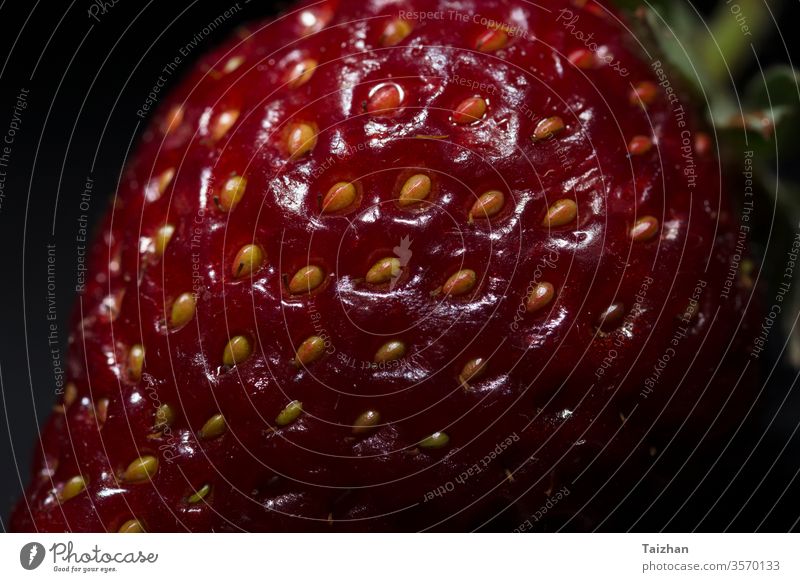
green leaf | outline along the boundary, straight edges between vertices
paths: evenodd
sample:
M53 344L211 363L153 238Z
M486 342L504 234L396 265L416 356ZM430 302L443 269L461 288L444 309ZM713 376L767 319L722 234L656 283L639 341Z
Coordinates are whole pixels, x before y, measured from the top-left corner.
M680 74L689 89L700 95L700 88L706 78L703 61L697 57L699 49L696 45L698 39L706 32L700 17L686 0L613 0L617 6L631 15L630 19L635 35L658 52L657 58L661 58L671 65L672 70ZM707 93L710 88L706 86Z
M787 161L795 156L800 149L800 97L798 93L800 85L800 75L788 66L780 65L767 70L763 75L758 74L749 82L742 96L741 111L735 109L714 113L714 122L718 130L724 133L723 139L728 137L735 144L755 150L761 159Z
M745 88L745 101L751 106L766 108L770 106L785 106L798 107L800 103L800 75L788 65L776 65L766 70L763 75L756 75Z

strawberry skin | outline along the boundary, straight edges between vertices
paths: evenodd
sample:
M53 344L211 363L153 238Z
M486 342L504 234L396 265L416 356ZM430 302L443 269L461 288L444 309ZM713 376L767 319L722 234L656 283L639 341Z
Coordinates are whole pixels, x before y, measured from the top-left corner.
M694 444L727 408L747 347L736 332L750 291L728 277L738 233L713 152L694 152L691 143L703 127L686 100L679 116L665 87L611 7L594 1L370 1L304 3L272 22L250 26L199 63L171 95L144 134L90 255L90 278L75 314L69 349L69 388L42 432L31 483L10 522L15 531L355 531L514 529L566 486L555 511L577 528L591 527L614 507L596 503L633 487L673 436ZM591 52L582 38L591 34L599 50Z

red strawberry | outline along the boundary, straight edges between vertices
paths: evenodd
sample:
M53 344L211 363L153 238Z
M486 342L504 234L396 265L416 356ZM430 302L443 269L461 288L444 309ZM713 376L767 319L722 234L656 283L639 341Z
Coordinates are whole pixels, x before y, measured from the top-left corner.
M142 140L91 255L91 277L76 313L70 345L70 385L43 433L31 486L13 516L12 529L48 531L398 530L538 527L541 510L570 519L569 527L591 527L610 515L675 434L693 447L722 414L740 374L745 346L736 336L747 292L730 275L738 234L712 151L691 151L702 125L670 77L661 78L611 7L595 2L496 0L449 2L429 0L341 2L310 3L264 25L251 26L200 63L176 90Z

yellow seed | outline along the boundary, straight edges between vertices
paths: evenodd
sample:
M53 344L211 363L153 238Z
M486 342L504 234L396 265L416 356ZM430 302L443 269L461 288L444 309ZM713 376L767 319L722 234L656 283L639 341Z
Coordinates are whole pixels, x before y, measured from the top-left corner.
M159 463L157 458L153 456L147 455L138 458L130 463L122 475L124 481L133 483L148 480L157 472Z
M453 121L458 124L468 124L479 120L485 115L487 108L487 103L482 97L471 97L462 101L456 108L453 113Z
M265 259L264 254L260 246L253 244L248 244L241 248L234 259L232 267L232 273L234 277L241 278L252 274L259 270Z
M279 426L285 426L292 423L299 417L303 410L301 401L294 400L285 407L278 415L275 420L275 423Z
M597 59L595 53L592 52L586 49L578 49L568 55L568 61L580 69L587 70L591 70L597 66Z
M78 393L77 387L72 381L66 385L64 393L64 406L68 407L76 400Z
M354 423L352 430L353 434L360 435L370 432L375 426L379 424L381 420L381 416L379 412L374 410L367 410L358 416Z
M64 484L59 497L62 502L64 502L78 495L86 489L86 482L82 476L75 476L70 479Z
M133 519L127 521L118 529L118 533L144 533L144 529L142 525L138 520Z
M154 422L154 430L161 431L173 424L175 417L175 413L171 406L167 404L163 404L156 410Z
M401 87L395 83L385 83L377 86L370 91L368 98L363 104L365 112L373 116L393 116L397 114L403 100L403 91Z
M402 358L406 352L406 346L404 342L397 340L391 340L379 348L375 355L374 359L377 363L393 361Z
M644 216L636 221L636 222L631 230L631 237L634 242L643 242L651 239L658 233L659 227L659 220L652 216Z
M171 327L175 329L180 328L192 320L195 314L196 306L195 298L193 293L188 292L180 295L174 300L171 311L170 320Z
M241 200L244 195L248 180L244 177L235 175L230 177L225 183L220 191L219 196L215 199L219 208L226 212L231 212Z
M445 446L449 443L449 437L446 433L442 432L436 432L422 440L419 444L420 447L431 449L436 449L441 448Z
M498 190L490 190L481 195L472 206L469 215L469 219L478 218L489 218L497 214L502 208L505 202L503 193Z
M168 245L175 230L174 225L166 224L157 231L154 241L154 253L158 256L162 256L164 253Z
M710 151L713 144L710 137L707 133L703 132L699 132L695 134L694 147L696 153L701 156L705 156Z
M208 439L212 439L217 437L224 433L227 427L225 419L222 414L216 414L208 419L201 429L199 433L200 438L208 440Z
M123 289L103 297L99 309L103 318L108 321L115 321L120 312L120 307L125 295L125 290Z
M629 95L629 101L631 105L636 105L640 104L644 106L651 104L655 100L658 95L659 90L657 85L648 81L643 81L645 82L638 83L631 91Z
M475 45L476 50L487 53L496 51L505 47L508 41L508 35L505 31L498 29L490 29L482 33L477 39Z
M307 36L318 32L324 28L333 16L333 12L330 7L324 6L316 9L307 9L300 13L299 18L301 27L300 36Z
M225 366L231 367L244 361L252 355L252 346L250 340L245 336L239 335L231 338L224 349L222 360Z
M535 142L543 140L548 138L563 130L565 127L562 117L554 116L542 120L538 123L534 131L533 140Z
M184 112L182 106L175 106L171 108L163 122L162 129L166 135L175 131L176 131L182 122L184 117Z
M480 378L485 372L487 363L484 358L478 358L471 360L465 364L459 376L459 380L463 385L467 385L472 380Z
M324 280L324 273L319 267L312 265L307 265L296 272L289 284L289 290L291 294L309 293L321 285Z
M144 363L145 351L143 346L138 344L131 347L128 357L128 375L130 380L135 382L140 380Z
M350 206L355 201L356 195L356 188L352 183L344 182L340 182L333 185L329 190L323 199L322 210L323 213L330 213L339 211Z
M602 313L598 319L598 325L602 331L610 331L616 328L623 319L625 312L625 307L623 303L618 302L612 304Z
M224 72L229 74L239 68L244 61L244 57L239 55L232 57L228 60L223 68Z
M108 414L109 398L102 398L97 401L95 408L95 417L100 425L104 424L107 419Z
M572 199L560 199L550 206L542 224L549 227L558 227L563 226L572 222L577 218L577 205Z
M400 19L395 19L386 24L379 42L381 46L386 47L395 46L404 40L413 30L412 24L408 21Z
M157 177L150 182L146 190L146 199L151 202L159 199L165 192L174 178L175 172L175 168L169 168L163 172Z
M317 140L316 132L313 126L305 123L294 124L290 129L287 139L287 148L292 159L295 159L309 152L315 147Z
M381 284L386 283L399 276L401 269L400 260L395 257L387 257L377 261L370 269L367 273L366 278L367 283L374 284Z
M298 365L309 365L322 357L325 347L325 342L320 336L311 336L304 341L298 348L296 354L295 363Z
M209 494L211 490L211 486L209 484L205 484L198 490L193 494L187 498L187 502L191 504L199 503L201 501Z
M526 306L527 312L535 312L547 306L552 300L554 296L554 286L548 282L542 282L537 284L530 294L527 300Z
M474 287L477 279L475 271L469 269L465 269L452 274L445 283L442 289L445 294L451 296L457 296L465 294L471 291Z
M287 73L286 81L289 88L295 89L305 84L311 79L318 64L316 60L309 58L298 63Z
M648 137L639 135L632 138L628 145L628 150L631 155L641 155L651 150L653 145L652 140Z
M401 206L408 206L418 202L427 198L431 192L432 184L430 177L424 174L416 174L406 180L401 189L398 203Z
M219 141L230 129L234 125L238 119L240 114L239 110L231 109L222 112L217 116L210 129L210 134L213 141Z

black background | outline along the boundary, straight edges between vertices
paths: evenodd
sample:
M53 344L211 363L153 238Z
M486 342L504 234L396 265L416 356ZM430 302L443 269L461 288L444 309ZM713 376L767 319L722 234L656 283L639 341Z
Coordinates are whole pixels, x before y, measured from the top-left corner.
M231 0L120 0L95 22L87 14L92 0L0 0L0 130L5 131L20 88L30 89L29 105L13 148L5 198L0 209L0 473L0 528L6 529L9 510L27 482L29 461L39 427L45 422L55 398L52 365L49 352L46 289L47 265L46 244L56 244L58 330L63 355L74 298L78 204L88 175L96 182L90 211L95 221L107 206L129 150L142 127L136 113L161 70L196 33L235 3ZM800 438L796 437L800 404L794 389L796 374L780 364L770 377L750 426L744 428L722 465L720 479L725 480L725 464L741 467L747 455L754 453L711 516L700 525L701 529L765 530L784 531L794 526L800 514ZM272 15L290 3L265 0L239 0L241 10L198 47L193 56L198 57L243 22ZM800 4L793 0L778 19L789 43L800 12ZM762 65L789 60L783 46L773 40L759 54ZM785 338L773 332L770 353L775 354ZM639 524L640 530L661 528L658 516L650 523ZM673 522L671 528L695 528L696 522ZM705 13L715 2L694 2Z

